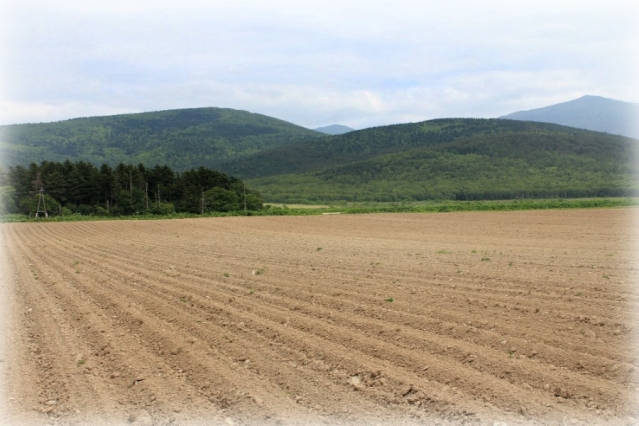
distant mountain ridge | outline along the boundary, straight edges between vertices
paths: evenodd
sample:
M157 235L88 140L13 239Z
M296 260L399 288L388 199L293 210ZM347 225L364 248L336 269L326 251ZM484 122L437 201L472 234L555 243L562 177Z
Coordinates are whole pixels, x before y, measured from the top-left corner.
M264 115L223 108L195 108L113 116L81 118L52 123L0 126L0 157L4 166L43 161L85 161L95 165L124 163L149 167L167 165L178 172L202 166L215 169L248 181L250 187L260 191L266 201L292 203L346 201L408 201L449 199L466 200L561 197L624 196L639 194L639 176L636 165L637 139L576 128L575 122L569 126L542 122L507 119L470 119L452 118L374 127L338 135L328 135Z
M636 165L636 146L639 141L625 137L547 123L500 119L437 119L423 122L374 127L331 137L314 139L308 143L282 146L258 153L223 165L223 170L234 175L242 176L269 201L291 203L349 201L412 201L445 199L468 200L571 197L626 196L639 194L639 178Z
M0 159L4 166L34 162L47 161L84 161L99 165L105 163L113 165L120 163L133 164L142 163L148 166L167 165L179 171L201 166L215 169L221 163L231 158L238 158L278 146L293 143L299 143L327 135L276 118L240 110L210 107L81 118L49 123L4 125L0 127Z
M553 123L567 126L637 138L639 138L639 104L620 101L598 96L587 95L580 98L570 101L531 110L514 112L499 118L509 119Z
M331 125L323 127L315 128L314 130L319 132L324 133L331 135L335 135L347 133L356 130L347 126L336 124L333 125Z

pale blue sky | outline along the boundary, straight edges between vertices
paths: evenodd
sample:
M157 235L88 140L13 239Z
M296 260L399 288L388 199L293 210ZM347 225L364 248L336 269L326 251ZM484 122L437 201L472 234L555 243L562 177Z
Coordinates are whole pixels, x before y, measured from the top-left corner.
M338 123L357 128L443 117L494 117L525 109L540 107L590 94L639 103L637 53L639 8L631 1L475 1L457 0L445 2L404 0L376 1L235 0L231 1L111 1L107 2L3 0L0 4L2 40L0 48L0 124L50 121L85 116L209 106L235 108L274 116L309 128Z

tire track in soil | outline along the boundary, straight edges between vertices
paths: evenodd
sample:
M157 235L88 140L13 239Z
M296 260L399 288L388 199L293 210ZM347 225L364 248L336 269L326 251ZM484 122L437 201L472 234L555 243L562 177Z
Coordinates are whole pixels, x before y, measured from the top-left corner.
M530 311L536 303L524 298L522 306L512 303L508 295L516 298L521 286L497 281L495 276L478 274L459 280L447 261L430 265L442 278L427 278L429 290L440 292L442 312L420 310L422 302L430 300L419 295L425 274L406 264L382 251L390 266L370 273L365 284L400 295L392 306L345 286L361 280L364 259L348 262L355 245L352 240L342 241L334 257L319 261L299 252L310 252L317 243L294 229L296 251L278 253L283 237L270 241L277 229L270 229L245 238L233 221L199 221L181 222L171 232L158 225L119 223L117 227L94 223L70 224L40 224L39 233L14 235L27 241L41 235L55 249L48 251L36 246L27 248L39 259L46 258L53 270L67 270L74 288L66 297L83 294L88 300L106 302L106 310L119 316L131 315L144 321L138 328L132 320L125 327L112 322L96 322L142 339L145 351L166 360L152 345L153 341L175 342L179 333L197 337L197 344L207 340L223 346L218 334L232 331L236 350L227 350L212 366L233 377L239 348L250 351L252 357L269 359L260 365L264 380L258 387L280 392L288 386L311 396L310 401L300 400L297 405L309 407L319 394L295 382L300 379L332 389L327 393L345 399L350 393L352 406L378 407L378 414L400 418L417 412L408 400L423 404L422 414L453 413L452 421L469 418L451 404L476 410L479 423L491 414L516 411L522 398L534 396L528 410L549 420L553 415L577 412L582 419L602 420L573 396L561 399L540 384L550 376L586 393L600 388L603 396L599 399L611 421L626 411L627 373L635 361L619 342L606 351L606 344L593 342L588 354L581 353L585 347L566 331L567 342L551 337ZM484 293L481 299L501 305L487 314L503 313L512 325L491 318L486 322L486 311L468 312L464 295L477 289L494 293L492 298ZM533 341L531 348L542 348L534 360L509 359L498 339L503 336L519 348ZM591 311L598 303L589 301L575 308L563 306L564 315L544 324L556 330L569 322L575 323L584 310ZM229 247L228 253L212 252L197 234L216 228L220 246ZM73 267L55 259L62 253L79 258L92 280L73 275ZM340 278L326 281L326 271L313 275L303 268L308 261L321 268L328 268ZM161 275L166 265L177 260L191 266L174 268L181 276ZM242 272L257 264L269 265L266 274L245 277ZM370 376L382 364L387 385L365 386L379 381ZM346 380L354 374L363 382L362 390L353 392ZM295 359L298 364L282 369L281 362L268 364L271 359ZM335 416L340 410L331 399L323 412ZM471 341L467 336L471 323L483 326ZM601 366L616 367L616 376L592 370ZM399 276L403 291L378 281L389 281ZM457 279L456 288L439 288L449 276ZM160 231L177 233L174 238L156 242ZM246 254L246 248L256 245L266 247L258 252ZM232 279L221 279L223 269L233 271ZM285 372L285 379L271 379L279 369ZM616 307L629 310L624 300L615 300ZM252 358L242 374L255 371ZM515 325L537 326L522 333ZM561 310L559 295L549 302ZM209 357L205 348L196 351L198 357ZM527 268L548 268L544 261ZM187 377L189 383L201 383L201 378ZM157 332L160 327L173 327L169 333ZM250 287L257 290L250 298L245 294ZM143 306L132 310L130 299ZM222 266L204 259L212 255ZM542 304L545 291L534 296ZM206 223L196 229L188 229L194 223ZM444 395L456 386L459 393ZM610 286L622 299L623 291ZM270 341L267 349L256 343ZM111 244L114 239L120 243L117 250ZM424 363L430 364L426 372L420 370ZM316 282L313 289L302 281ZM543 290L545 284L530 280ZM575 366L577 357L586 365ZM494 404L482 402L488 395ZM490 289L480 287L490 280ZM339 240L333 237L325 246ZM138 283L133 289L132 276Z

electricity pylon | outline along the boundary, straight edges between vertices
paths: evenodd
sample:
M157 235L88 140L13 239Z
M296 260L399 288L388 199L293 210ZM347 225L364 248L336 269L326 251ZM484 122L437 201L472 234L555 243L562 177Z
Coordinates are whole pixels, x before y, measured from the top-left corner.
M38 203L37 210L35 214L35 218L39 218L41 213L43 213L45 218L48 218L48 214L46 210L46 204L44 194L44 187L43 188L42 186L38 192ZM43 209L42 211L41 209L41 204Z

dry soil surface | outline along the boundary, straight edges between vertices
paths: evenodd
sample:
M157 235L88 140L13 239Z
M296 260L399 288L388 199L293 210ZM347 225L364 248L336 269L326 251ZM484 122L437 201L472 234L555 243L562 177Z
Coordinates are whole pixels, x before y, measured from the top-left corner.
M245 217L178 220L0 224L5 260L1 292L4 302L2 363L4 421L9 424L75 425L94 424L174 425L217 424L285 425L300 424L472 424L485 425L516 424L631 424L638 418L635 373L639 360L634 344L637 271L635 209L601 209L585 210L473 213L345 215L302 217Z

